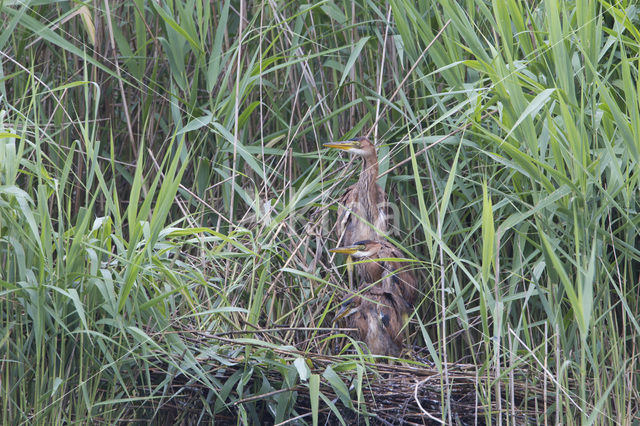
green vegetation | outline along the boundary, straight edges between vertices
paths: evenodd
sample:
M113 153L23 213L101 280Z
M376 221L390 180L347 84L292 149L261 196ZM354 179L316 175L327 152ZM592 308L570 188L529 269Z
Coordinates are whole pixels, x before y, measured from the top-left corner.
M456 419L448 391L456 364L470 365L480 420L520 424L525 409L538 424L629 424L639 421L640 247L640 82L640 9L629 1L420 0L287 2L277 1L115 1L0 0L0 302L1 306L0 373L1 424L51 424L168 421L254 423L287 421L314 424L327 416L347 422L367 413L372 388L385 364L343 347L350 346L331 322L346 280L341 260L327 251L334 246L335 201L355 169L321 143L371 132L378 145L383 185L396 207L394 241L415 263L423 285L411 328L419 354L433 361L440 405L434 411L446 422Z

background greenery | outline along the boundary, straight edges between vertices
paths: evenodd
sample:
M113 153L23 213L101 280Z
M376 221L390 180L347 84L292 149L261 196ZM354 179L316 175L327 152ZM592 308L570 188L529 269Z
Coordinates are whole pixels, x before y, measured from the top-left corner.
M0 380L3 424L114 423L150 419L191 422L239 418L238 422L279 422L308 414L300 399L309 399L312 415L294 421L313 423L320 414L342 419L338 404L360 410L376 368L363 354L332 356L348 342L332 329L333 312L345 286L342 259L330 255L336 198L353 179L359 165L322 148L321 143L368 133L378 143L383 185L396 205L393 239L414 260L423 293L411 323L416 353L434 362L441 382L440 416L451 422L452 411L448 401L449 371L454 363L473 365L479 407L497 406L504 414L480 418L517 424L517 409L535 409L531 422L558 424L633 423L640 421L638 354L640 302L639 197L640 124L638 7L631 1L561 0L322 1L306 3L278 1L110 1L0 0L0 277L2 316ZM516 384L542 390L543 405L515 398Z

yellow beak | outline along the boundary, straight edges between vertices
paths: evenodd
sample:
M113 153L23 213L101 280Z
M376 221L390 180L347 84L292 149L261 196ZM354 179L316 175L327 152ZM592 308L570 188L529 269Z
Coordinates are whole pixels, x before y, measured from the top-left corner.
M344 150L349 150L353 148L357 148L356 144L360 143L356 141L338 141L340 142L334 142L322 144L326 147Z
M364 248L362 245L355 245L351 246L337 247L329 250L330 252L335 253L342 253L352 255L359 251L364 250L365 246Z
M350 306L352 305L353 299L350 299L342 303L340 308L336 313L334 321L337 321L343 318L347 317L351 315L357 311L357 307Z

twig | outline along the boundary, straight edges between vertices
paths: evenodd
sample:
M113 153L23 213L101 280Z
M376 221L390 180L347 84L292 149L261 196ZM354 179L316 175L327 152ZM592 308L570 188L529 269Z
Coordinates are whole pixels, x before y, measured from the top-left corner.
M137 158L139 154L137 146L136 146L131 123L126 95L124 88L123 81L117 56L117 51L113 33L113 29L109 4L109 0L104 0L105 10L109 32L109 38L114 54L114 64L118 78L118 82L122 98L122 102L128 134L134 156ZM146 196L146 187L144 184L143 189Z
M380 99L382 95L382 84L384 72L384 67L386 55L386 51L389 28L390 24L391 6L389 6L386 20L385 35L384 33L382 56L380 63L380 69L378 82L377 89L378 98L376 101L376 106L375 123L373 127L374 131L374 141L377 140L378 134L378 128L377 124L379 120L380 114Z
M421 154L438 144L452 136L466 129L471 126L475 122L470 122L458 128L443 136L441 138L429 145L416 152L415 155L416 157ZM382 177L394 170L400 166L410 161L413 158L409 157L399 162L393 167L380 174L378 178ZM496 113L498 110L493 110L482 115L480 120L482 120Z
M423 413L432 420L441 424L445 424L445 422L435 417L423 408L418 397L418 392L419 386L429 381L434 376L430 376L421 381L417 382L414 388L414 398L418 406Z
M232 404L235 406L245 403L266 398L280 393L292 391L300 389L298 385L289 388L276 390L262 394L254 395L237 401Z
M416 68L419 64L424 56L437 39L438 39L450 23L452 21L449 19L438 32L431 41L422 52L411 68L407 73L394 92L389 99L387 103L369 131L367 132L366 136L368 137L373 129L376 128L379 120L386 111L390 103L395 97Z

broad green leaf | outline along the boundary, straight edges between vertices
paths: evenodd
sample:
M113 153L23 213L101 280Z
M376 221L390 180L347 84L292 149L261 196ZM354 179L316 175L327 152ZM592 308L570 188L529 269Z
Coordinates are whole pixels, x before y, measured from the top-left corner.
M299 357L294 360L294 366L295 366L301 381L306 381L310 378L311 372L305 361L303 357Z
M347 387L342 380L336 373L330 364L324 371L323 376L332 387L344 405L350 408L354 408L350 397L349 392Z
M318 424L319 405L320 383L320 376L317 374L311 374L309 378L309 388L310 402L312 414L312 420L313 426L317 426Z
M483 198L482 221L482 274L483 282L486 286L489 278L490 266L494 263L495 237L495 232L493 214L493 209L491 201L487 193L487 186L485 181L483 184Z
M340 81L338 86L342 86L349 74L360 54L367 41L369 40L369 37L363 37L356 43L346 64Z

